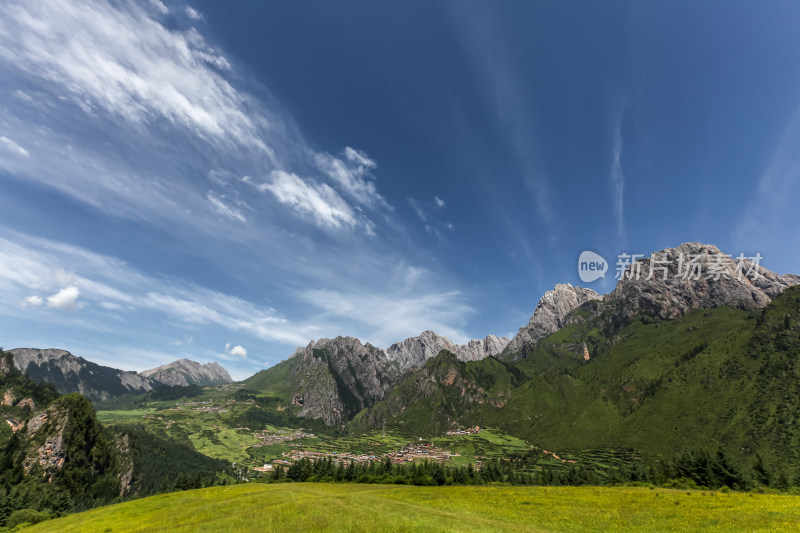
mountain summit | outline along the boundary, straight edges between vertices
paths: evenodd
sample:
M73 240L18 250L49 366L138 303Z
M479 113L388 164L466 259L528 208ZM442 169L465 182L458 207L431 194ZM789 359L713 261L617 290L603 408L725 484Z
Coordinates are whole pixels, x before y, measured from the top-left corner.
M187 386L191 385L208 386L219 385L233 382L232 378L222 366L215 362L202 364L183 358L168 364L140 372L140 375L151 379L167 386Z

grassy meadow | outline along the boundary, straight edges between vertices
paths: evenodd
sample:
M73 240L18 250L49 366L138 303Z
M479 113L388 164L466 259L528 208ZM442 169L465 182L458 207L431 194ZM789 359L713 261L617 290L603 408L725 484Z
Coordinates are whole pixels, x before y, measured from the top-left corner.
M32 532L119 532L174 531L212 532L265 531L567 531L583 532L626 531L641 532L684 531L797 531L800 526L800 500L798 496L706 491L684 491L635 487L513 487L508 486L454 487L425 487L313 483L272 485L251 483L165 494L92 510L39 524L24 530Z

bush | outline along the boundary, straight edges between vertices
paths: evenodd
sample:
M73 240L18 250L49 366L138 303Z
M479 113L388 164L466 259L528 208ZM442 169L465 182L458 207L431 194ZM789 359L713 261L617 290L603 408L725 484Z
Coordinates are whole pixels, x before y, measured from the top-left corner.
M690 489L694 490L698 489L698 484L692 479L683 477L676 479L670 479L663 485L665 488L684 489L682 490Z
M35 524L51 518L48 513L38 511L34 509L21 509L11 513L7 522L7 527L10 529L22 524Z

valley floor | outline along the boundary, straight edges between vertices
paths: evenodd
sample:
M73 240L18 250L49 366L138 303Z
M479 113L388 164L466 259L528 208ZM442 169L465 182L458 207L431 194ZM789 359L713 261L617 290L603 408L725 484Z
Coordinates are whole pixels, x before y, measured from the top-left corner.
M116 532L174 531L211 532L267 531L571 531L579 532L608 531L797 531L800 526L800 496L672 490L631 487L512 487L508 486L442 487L304 483L271 485L250 483L165 494L101 508L43 523L25 530L30 532L67 531Z

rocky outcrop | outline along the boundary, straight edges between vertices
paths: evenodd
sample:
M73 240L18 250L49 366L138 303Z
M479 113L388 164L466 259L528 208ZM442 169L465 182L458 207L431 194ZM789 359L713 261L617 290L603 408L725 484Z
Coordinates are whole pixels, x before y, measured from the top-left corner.
M630 266L606 300L618 322L625 323L640 314L646 314L655 319L670 319L680 317L693 309L726 306L747 310L761 309L788 287L800 283L800 277L793 275L782 276L744 260L740 266L733 258L724 254L715 246L693 242L656 252L653 256L637 260L635 264Z
M572 286L571 284L557 284L553 290L546 292L539 302L527 325L519 329L518 333L508 344L505 348L505 353L511 353L519 351L525 347L534 344L543 338L557 331L565 325L569 313L586 302L593 300L601 300L605 298L592 289Z
M215 362L202 364L186 359L181 359L171 363L140 372L140 375L151 379L159 383L169 386L187 386L191 385L210 386L225 384L233 381L230 375L222 366Z
M7 389L4 393L2 403L0 403L1 406L5 406L12 407L15 401L15 398L11 389Z
M13 433L15 433L20 430L24 426L24 422L17 421L16 419L6 419L6 422L10 427Z
M17 405L17 407L24 408L26 408L32 412L36 410L36 407L34 402L32 398L23 398Z
M426 361L438 355L443 349L455 354L460 361L473 361L500 354L509 342L507 338L500 338L492 334L481 340L470 340L466 345L457 345L447 338L430 331L425 331L418 336L409 338L394 344L386 350L386 354L390 361L396 362L402 371L406 372L423 366Z
M132 451L131 436L127 433L115 436L114 447L119 463L119 472L117 476L120 488L119 496L122 497L132 493L133 489L135 470L135 463Z
M364 345L358 339L351 337L338 337L334 339L323 339L309 344L301 353L297 353L294 357L302 357L291 373L289 378L294 397L294 404L301 406L300 415L309 418L322 419L327 425L335 425L347 420L363 408L373 405L380 400L398 379L401 373L398 365L391 362L383 351L368 343Z
M46 410L30 420L27 428L26 435L29 441L41 443L24 458L22 465L25 475L30 475L34 467L39 467L42 471L43 476L52 476L55 470L61 469L66 459L66 453L64 443L64 432L68 419L68 413L58 406L51 406Z
M52 383L60 393L79 392L93 401L106 400L112 397L131 392L138 393L153 390L153 382L147 378L134 373L99 365L73 355L68 351L55 349L17 348L9 351L13 354L14 364L20 371L28 374L31 378L40 383Z

